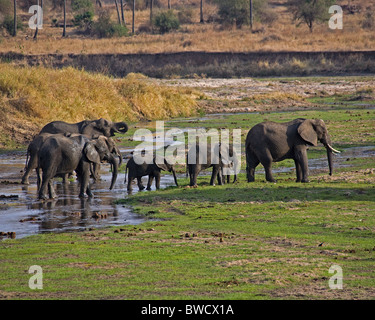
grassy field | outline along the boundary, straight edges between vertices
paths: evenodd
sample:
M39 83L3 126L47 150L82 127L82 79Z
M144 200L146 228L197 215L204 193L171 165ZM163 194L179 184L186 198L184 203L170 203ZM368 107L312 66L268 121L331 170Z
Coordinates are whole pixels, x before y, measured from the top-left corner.
M333 177L329 175L326 167L311 171L309 184L296 184L294 170L275 174L278 184L266 183L263 174L257 169L256 182L247 184L244 172L240 174L238 183L212 187L207 176L199 176L198 188L188 188L188 178L179 178L180 186L157 191L137 193L120 201L125 206L131 206L135 212L149 218L148 222L138 226L127 226L90 230L78 233L46 234L0 242L0 298L5 299L218 299L341 299L375 299L375 278L373 273L375 218L375 156L343 159L345 166L337 162ZM326 121L335 148L341 150L357 146L375 146L375 110L355 102L347 103L348 96L330 96L315 102L309 109L228 115L204 119L183 119L169 122L168 127L242 128L244 134L254 124L263 120L286 121L297 117L322 118ZM31 290L28 286L30 275L27 271L31 265L40 265L43 270L43 290ZM333 274L328 271L333 266L339 266L343 272L343 289L330 289L329 282ZM324 148L311 148L308 158L324 158ZM118 136L124 146L127 142L127 137ZM278 167L289 167L288 162L281 162Z

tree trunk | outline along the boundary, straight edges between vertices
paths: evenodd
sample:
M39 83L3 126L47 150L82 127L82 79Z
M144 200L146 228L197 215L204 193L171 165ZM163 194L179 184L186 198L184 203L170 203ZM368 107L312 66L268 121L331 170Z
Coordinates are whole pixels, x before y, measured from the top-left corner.
M117 0L115 0L115 4L118 18L118 22L121 26L120 12L119 11L118 4Z
M201 0L200 3L200 23L204 23L203 12L203 0Z
M170 10L171 9L171 5L170 0L168 0L168 9Z
M64 8L63 6L64 10L64 20L63 31L63 35L61 36L65 37L66 35L66 0L64 0Z
M152 26L153 11L153 0L150 0L150 23Z
M14 25L13 36L15 37L17 34L17 5L16 0L14 0Z
M39 19L39 12L37 12L37 27L36 27L33 39L36 40L37 40L38 30L38 26L40 22ZM40 6L43 10L43 0L41 0ZM39 6L39 2L38 0L38 4Z
M253 0L250 0L250 28L252 31L253 27Z
M121 18L124 25L126 24L124 14L124 5L123 0L120 0L121 12Z
M136 33L135 32L135 0L133 0L133 4L132 15L132 34Z

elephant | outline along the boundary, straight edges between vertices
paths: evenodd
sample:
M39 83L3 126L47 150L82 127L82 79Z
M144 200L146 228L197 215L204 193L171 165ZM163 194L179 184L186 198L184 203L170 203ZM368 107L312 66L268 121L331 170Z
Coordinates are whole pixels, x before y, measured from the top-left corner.
M331 147L331 140L324 121L320 119L307 119L299 118L288 122L282 123L278 123L270 121L260 123L251 128L247 135L245 144L246 152L246 169L248 182L254 181L255 168L260 163L264 166L265 172L266 180L270 182L276 182L272 175L271 168L272 162L278 162L287 159L293 159L295 163L297 177L296 182L309 182L308 175L308 164L307 151L310 146L317 146L319 140L324 145L327 151L329 170L329 174L332 175L333 169L333 159L332 155L341 152Z
M189 173L190 179L190 186L197 187L197 177L200 172L211 167L213 168L210 183L210 185L215 185L216 177L219 185L223 185L223 178L229 174L224 174L224 170L232 168L234 169L234 183L237 179L238 160L237 155L234 151L232 146L219 143L214 145L213 149L212 151L210 144L204 145L197 145L190 148L187 154L187 173ZM203 155L203 158L199 156L200 150L205 150L206 150L206 154L202 151Z
M222 170L222 180L223 184L228 183L230 183L230 175L231 171L231 169L234 174L233 184L237 181L237 169L239 169L239 159L236 152L233 147L233 145L229 145L228 152L229 152L229 156L232 160L232 162L231 163L227 165L223 165ZM226 169L228 170L230 171L226 171Z
M65 174L75 171L80 185L80 190L79 197L93 197L89 184L91 168L91 164L98 164L103 161L108 161L113 167L110 189L111 191L116 181L118 170L118 164L116 158L111 151L111 142L108 137L101 136L95 139L91 139L84 135L73 135L69 137L62 135L52 135L45 140L38 153L38 170L42 169L42 182L38 192L39 199L43 200L47 200L47 189L50 198L55 198L56 196L52 183L52 179L57 175Z
M138 165L132 156L127 163L125 174L125 178L124 182L128 182L127 184L127 190L132 192L132 182L135 177L137 180L139 190L143 190L144 188L141 180L142 176L149 176L147 187L147 190L151 190L151 186L154 178L155 178L155 185L156 189L160 189L160 184L161 170L172 172L176 186L178 186L178 184L174 166L170 164L164 159L164 163L159 164L156 161L154 156L153 161L151 164L144 163ZM127 170L128 172L128 181L126 179Z
M59 133L68 133L83 134L91 137L103 135L107 137L115 136L115 133L126 133L128 130L128 125L124 122L112 122L102 118L96 120L86 120L76 123L69 123L62 121L55 121L51 122L46 125L41 129L40 133L50 133L54 134Z
M53 134L44 132L38 135L32 140L28 146L27 153L25 168L25 171L21 181L22 185L23 184L29 185L29 177L33 169L37 169L38 163L38 152L45 140L49 137L55 135ZM119 166L122 162L122 157L120 152L118 148L112 139L108 139L108 143L110 144L110 149L113 154L119 157ZM97 180L99 176L99 168L101 167L95 164L92 173L94 179ZM66 133L59 133L67 137L76 135L78 134ZM66 180L66 175L63 175L64 183ZM40 187L38 184L38 188Z

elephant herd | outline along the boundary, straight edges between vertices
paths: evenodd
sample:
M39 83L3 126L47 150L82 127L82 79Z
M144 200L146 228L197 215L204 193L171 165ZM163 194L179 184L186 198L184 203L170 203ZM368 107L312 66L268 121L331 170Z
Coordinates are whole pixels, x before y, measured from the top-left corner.
M90 187L90 178L98 179L100 164L104 162L110 163L112 168L112 177L110 187L112 189L117 179L118 169L122 162L122 156L112 137L117 133L125 133L129 130L126 122L112 122L102 118L97 120L86 120L78 123L72 124L61 121L55 121L46 125L28 146L25 171L22 180L22 184L29 184L29 176L34 168L37 174L38 198L42 200L56 197L52 181L54 177L62 177L64 182L74 171L80 186L79 197L93 197ZM286 159L293 159L296 167L297 182L308 182L308 170L307 149L311 146L316 146L319 141L326 147L330 174L332 174L332 155L339 152L331 146L331 140L323 120L302 119L300 118L286 123L266 122L259 123L249 130L245 144L247 182L253 182L255 169L260 162L265 168L266 181L275 182L271 170L272 162L277 162ZM213 167L210 184L215 185L216 178L220 185L230 180L227 170L225 175L225 169L231 168L236 182L239 169L239 156L231 145L225 145L220 143L210 148L206 148L207 152L204 162L198 157L200 144L188 150L186 157L187 161L186 171L190 178L190 186L197 186L197 175L203 170ZM128 192L132 190L132 182L136 178L140 190L146 188L142 185L141 176L148 176L147 190L150 190L154 178L156 187L160 189L160 182L161 170L172 172L176 186L178 184L174 167L165 160L161 164L154 160L151 164L139 164L133 157L128 160L126 168L125 177Z

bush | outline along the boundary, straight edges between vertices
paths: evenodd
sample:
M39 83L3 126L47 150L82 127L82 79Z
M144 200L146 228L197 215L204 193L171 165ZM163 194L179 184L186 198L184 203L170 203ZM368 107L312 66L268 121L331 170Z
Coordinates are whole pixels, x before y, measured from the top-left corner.
M155 16L152 22L154 27L158 28L160 33L165 33L169 32L173 30L177 30L180 26L180 23L177 16L175 14L173 10L169 10L167 11L163 11L155 15Z
M6 29L8 33L12 35L14 32L14 20L13 16L9 15L6 15L2 24L0 27L2 27ZM22 21L19 20L21 19L17 19L17 30L23 30L23 26Z
M83 12L85 13L75 15L73 20L72 21L74 25L84 30L88 30L91 29L94 14L90 11Z
M91 34L96 36L100 38L119 37L125 36L128 35L128 29L124 26L118 24L112 21L110 17L110 12L107 10L100 10L98 20L92 24Z

